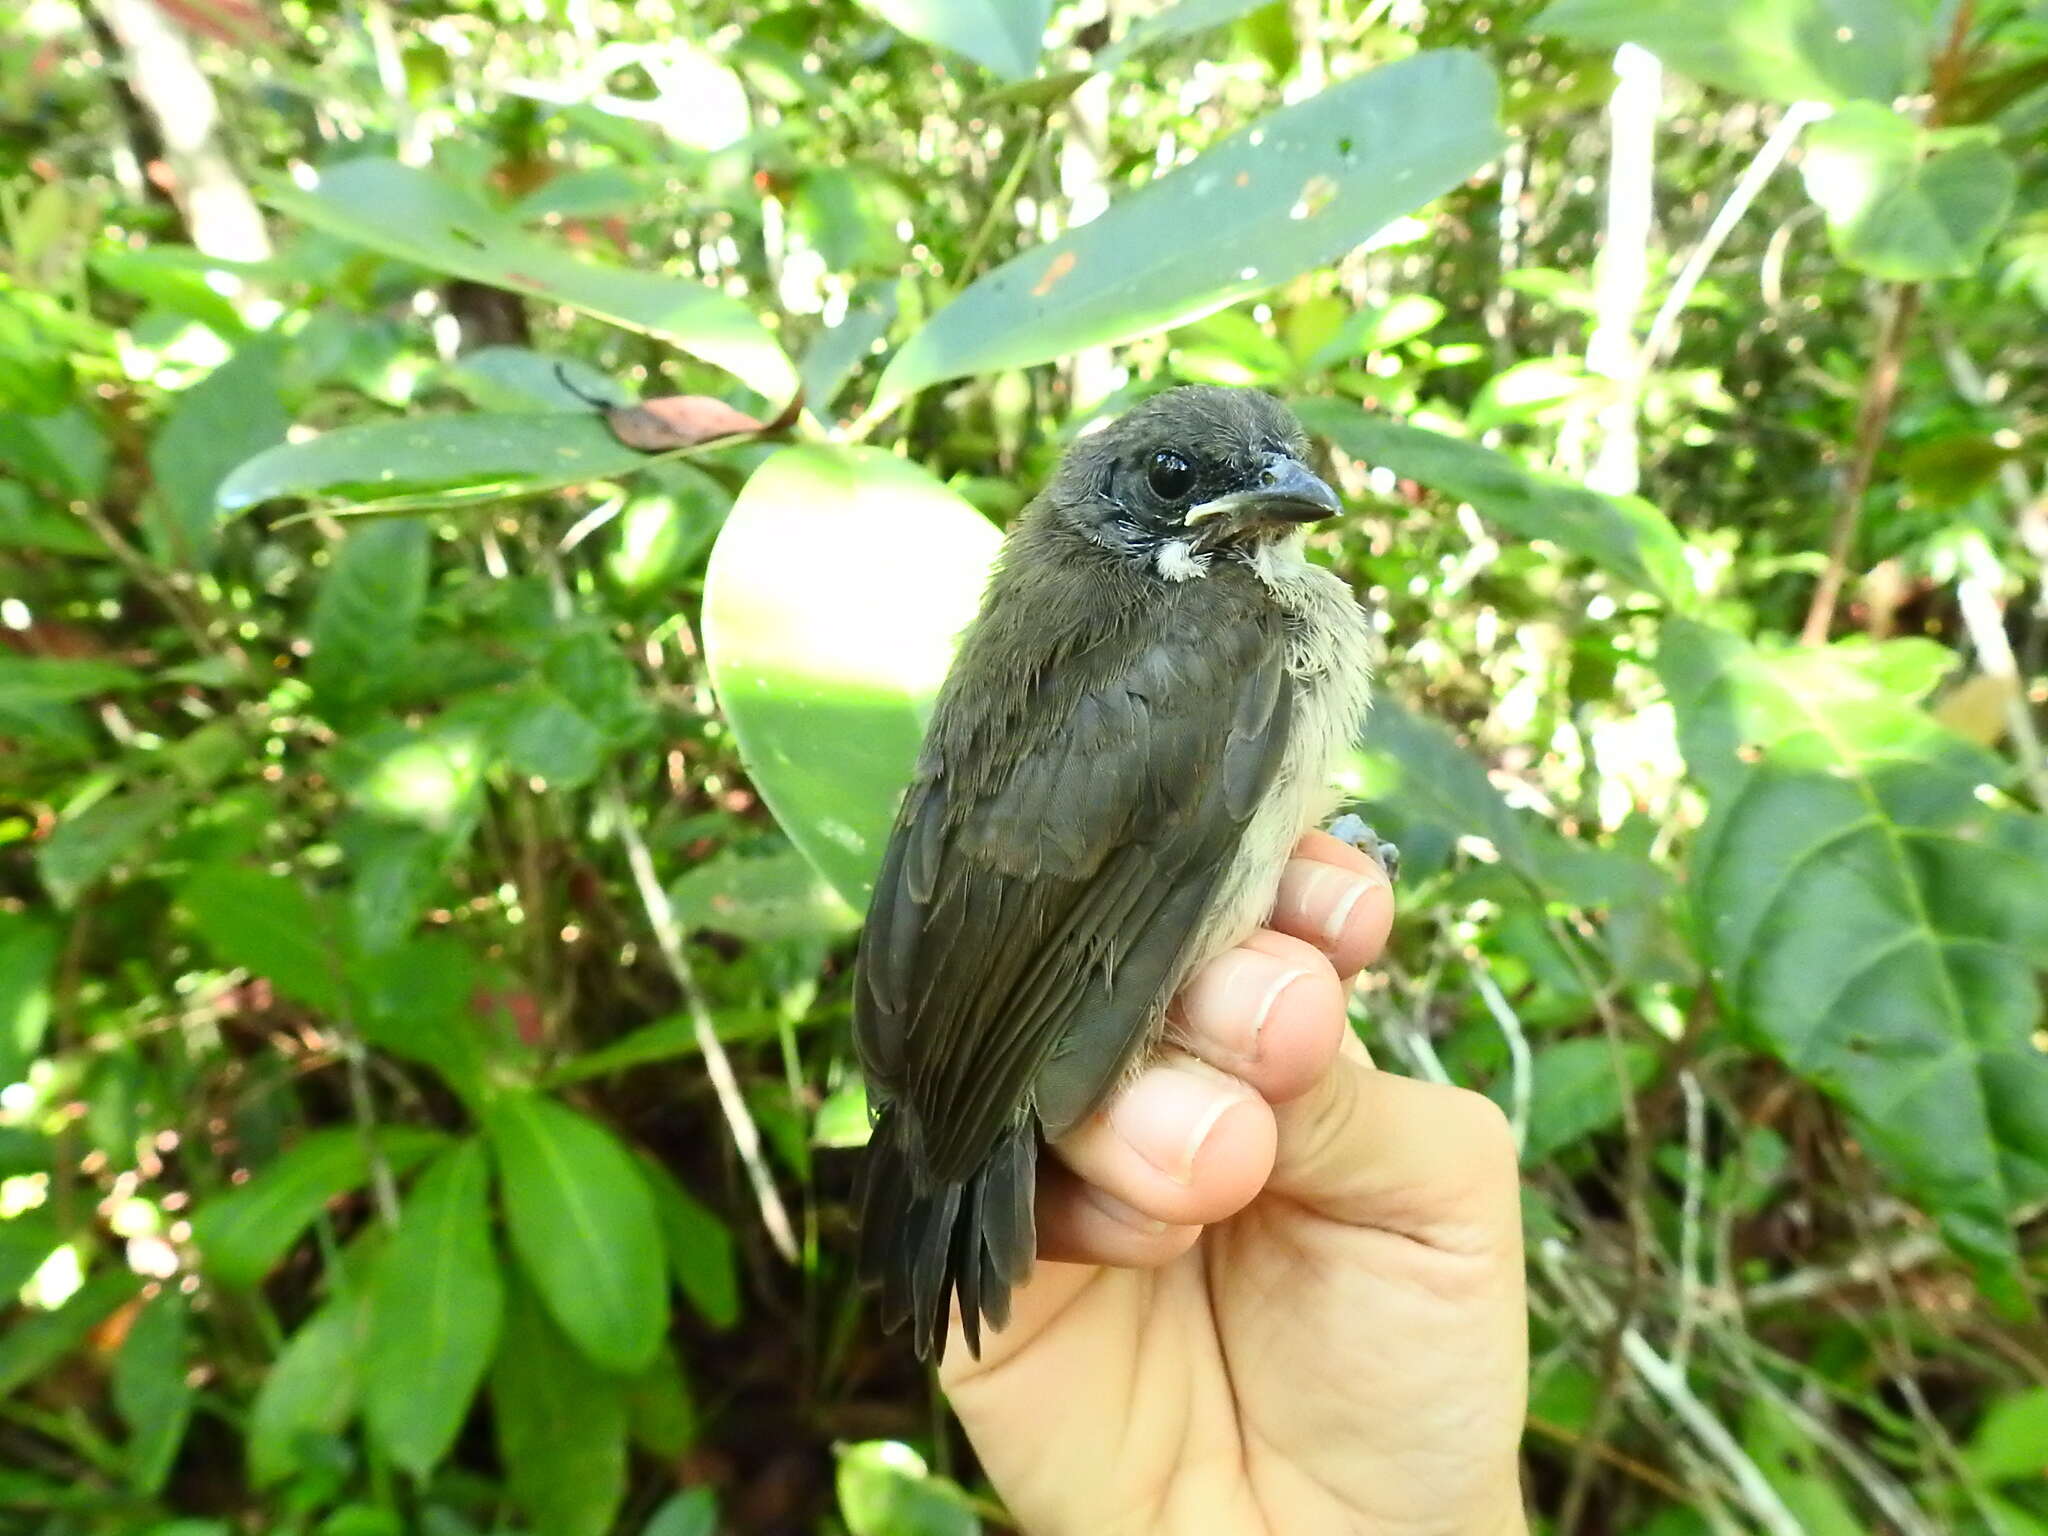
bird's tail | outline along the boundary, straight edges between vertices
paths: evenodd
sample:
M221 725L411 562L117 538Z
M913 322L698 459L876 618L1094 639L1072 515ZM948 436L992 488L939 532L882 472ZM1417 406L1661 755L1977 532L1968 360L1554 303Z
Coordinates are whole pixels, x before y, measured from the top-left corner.
M881 1320L890 1332L910 1321L915 1351L921 1360L944 1354L951 1296L958 1295L965 1341L978 1359L982 1321L999 1330L1009 1319L1011 1289L1029 1275L1035 1250L1034 1199L1037 1138L1029 1120L1005 1130L978 1168L964 1181L937 1184L921 1173L914 1132L902 1105L889 1105L875 1125L863 1168L858 1266L861 1279L880 1288Z

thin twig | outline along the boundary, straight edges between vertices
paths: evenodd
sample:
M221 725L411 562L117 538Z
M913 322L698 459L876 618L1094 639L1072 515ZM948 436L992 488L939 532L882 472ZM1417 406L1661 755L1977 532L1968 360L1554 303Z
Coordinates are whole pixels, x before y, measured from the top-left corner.
M1717 254L1807 126L1830 115L1832 109L1816 102L1798 102L1791 105L1737 180L1697 245L1693 248L1654 317L1640 349L1641 366L1646 370L1655 367L1663 355L1674 345L1681 315Z
M1921 289L1917 283L1897 283L1891 287L1891 302L1882 322L1873 361L1865 382L1858 411L1852 459L1838 497L1826 566L1814 593L1801 631L1801 643L1815 647L1827 641L1855 543L1864 506L1895 401L1907 338L1920 301Z
M1485 1005L1499 1027L1508 1046L1511 1068L1510 1118L1517 1155L1525 1149L1532 1105L1533 1083L1533 1058L1521 1021L1500 989L1482 952L1474 947L1469 956L1474 983Z
M717 1034L712 1013L684 950L683 937L647 847L637 827L615 769L607 769L602 798L626 852L635 885L664 961L682 995L696 1040L771 1240L786 1261L796 1263L798 1249L791 1220L766 1164L759 1132L742 1095L732 1065Z
M1685 1179L1682 1201L1678 1262L1679 1272L1677 1312L1671 1352L1674 1364L1683 1372L1689 1360L1693 1332L1698 1319L1700 1288L1699 1272L1705 1176L1706 1101L1696 1074L1689 1068L1679 1071L1678 1080L1685 1105L1686 1143Z

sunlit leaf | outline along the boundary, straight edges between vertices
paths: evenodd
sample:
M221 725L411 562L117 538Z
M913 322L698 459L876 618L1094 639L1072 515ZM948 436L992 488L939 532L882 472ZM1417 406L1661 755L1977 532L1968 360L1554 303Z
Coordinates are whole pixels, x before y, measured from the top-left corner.
M38 851L37 863L43 882L60 906L72 903L85 889L135 851L170 818L184 798L180 789L157 783L117 792L62 821Z
M639 1536L717 1536L718 1514L715 1495L708 1488L696 1488L673 1496L658 1507Z
M1333 260L1485 165L1502 143L1496 120L1496 85L1490 68L1474 54L1454 50L1420 54L1331 86L1219 144L1193 162L1115 201L1101 217L980 277L908 342L886 369L877 396L889 400L960 375L1024 366L1171 328Z
M346 724L363 708L384 698L409 671L414 632L424 607L429 579L430 531L423 522L407 521L357 526L341 541L319 586L308 636L313 652L306 672L319 708L331 720Z
M2011 207L2018 179L2014 164L1987 130L1929 132L1876 103L1855 103L1811 130L1802 167L1807 191L1826 213L1831 244L1842 261L1881 280L1912 281L1968 275L1978 268Z
M1134 20L1114 43L1098 52L1092 61L1096 70L1113 70L1138 54L1171 41L1208 31L1235 20L1269 1L1265 0L1179 0L1156 13Z
M422 416L339 428L301 442L281 444L238 465L219 486L218 506L231 515L280 498L333 498L375 508L402 500L407 509L465 505L636 473L650 463L648 456L619 442L596 414L555 411Z
M858 918L810 862L793 848L757 857L721 856L693 867L669 888L670 902L679 923L688 928L707 928L758 941L843 933L857 926Z
M371 1434L396 1464L424 1478L449 1450L496 1349L503 1304L503 1285L489 1230L488 1159L481 1142L467 1141L450 1150L425 1171L405 1199L402 1219L379 1260L372 1280L363 1412Z
M1529 1166L1540 1164L1591 1134L1617 1124L1623 1116L1624 1095L1643 1087L1656 1072L1657 1053L1639 1042L1625 1042L1619 1050L1620 1065L1617 1071L1616 1052L1604 1036L1574 1038L1539 1047L1532 1056L1530 1110L1522 1161ZM1510 1104L1511 1082L1505 1073L1490 1089L1491 1096L1505 1108Z
M120 1267L102 1269L88 1278L75 1293L54 1311L32 1313L12 1321L0 1334L0 1398L4 1398L67 1355L141 1287L142 1278Z
M932 1474L923 1459L909 1446L897 1441L869 1441L845 1446L840 1450L836 1484L840 1512L850 1536L973 1536L982 1529L963 1492L949 1480Z
M273 183L265 197L281 211L327 232L425 267L568 306L655 337L731 372L750 388L780 405L795 392L795 372L775 341L744 305L695 280L596 265L577 259L560 243L530 234L509 216L493 210L449 177L382 159L362 158L328 168L313 191Z
M666 1321L664 1276L653 1202L634 1159L607 1130L561 1104L531 1093L506 1093L488 1109L484 1123L500 1169L502 1193L512 1244L541 1298L577 1348L597 1366L624 1374L644 1369L654 1354Z
M1886 103L1911 87L1924 70L1929 30L1924 11L1905 0L1717 0L1709 5L1690 0L1556 0L1530 24L1531 31L1560 34L1590 47L1610 49L1631 41L1649 50L1675 71L1736 92L1786 102L1805 100L1836 102L1857 98Z
M180 889L179 903L220 961L268 979L283 994L330 1014L340 1011L345 990L340 936L332 915L292 878L241 866L212 866L196 872Z
M2048 1386L2002 1397L1991 1405L1963 1449L1964 1460L1977 1475L1990 1483L2038 1479L2048 1474Z
M149 463L162 504L148 524L152 541L164 562L178 569L210 567L220 534L215 499L223 480L246 460L285 441L290 422L278 398L282 384L282 347L268 340L245 345L229 361L179 395L149 449Z
M56 927L23 913L0 911L0 1083L19 1081L26 1075L27 1065L42 1043L50 1014L50 986L60 944ZM11 1288L0 1283L0 1295L8 1294Z
M714 549L706 580L703 623L707 656L719 700L739 740L748 772L786 833L856 911L864 909L901 789L908 781L929 707L950 663L954 642L974 613L1000 537L981 516L919 469L876 449L803 446L782 450L759 468L739 496Z
M1034 73L1053 0L859 0L868 9L902 31L922 40L963 54L1005 79L1018 80Z
M1545 540L1587 559L1621 579L1683 608L1695 600L1683 542L1663 513L1639 498L1602 495L1563 478L1523 469L1508 457L1491 449L1375 415L1346 402L1304 399L1293 402L1305 425L1356 458L1473 505L1482 516L1526 538Z

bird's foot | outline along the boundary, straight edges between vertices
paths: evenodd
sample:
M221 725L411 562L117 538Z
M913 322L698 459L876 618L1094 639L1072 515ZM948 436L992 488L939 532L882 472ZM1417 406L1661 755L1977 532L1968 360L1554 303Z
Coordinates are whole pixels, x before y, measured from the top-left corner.
M1385 871L1390 882L1398 879L1400 852L1396 844L1379 837L1365 820L1357 814L1347 812L1334 820L1327 829L1330 835L1359 849L1375 859Z

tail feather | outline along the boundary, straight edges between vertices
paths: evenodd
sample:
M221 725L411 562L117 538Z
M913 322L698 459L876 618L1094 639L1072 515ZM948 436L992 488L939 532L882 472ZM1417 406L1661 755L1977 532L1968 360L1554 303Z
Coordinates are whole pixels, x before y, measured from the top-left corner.
M873 1131L863 1172L858 1267L862 1279L880 1289L880 1318L890 1331L909 1321L918 1358L934 1358L944 1352L952 1299L959 1298L964 1339L978 1359L983 1321L998 1329L1009 1321L1011 1289L1028 1277L1034 1254L1035 1131L1027 1121L1006 1131L977 1170L967 1180L935 1185L917 1173L918 1152L899 1105L886 1106Z

